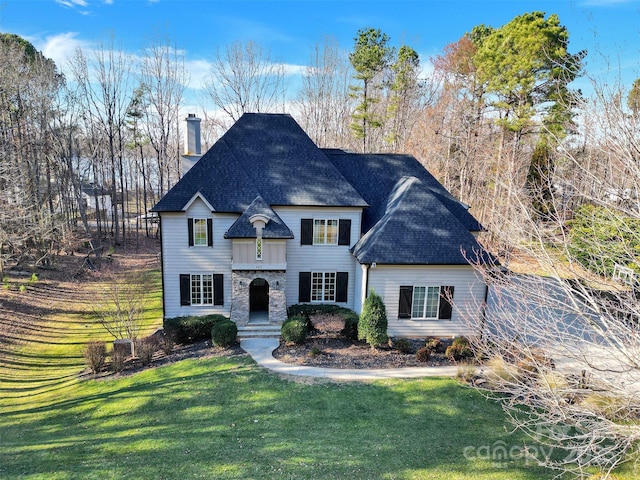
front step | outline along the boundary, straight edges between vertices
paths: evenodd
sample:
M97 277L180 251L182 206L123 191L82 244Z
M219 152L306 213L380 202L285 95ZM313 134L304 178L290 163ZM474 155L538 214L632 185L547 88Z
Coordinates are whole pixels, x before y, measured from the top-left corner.
M243 338L280 338L281 327L276 325L270 325L266 324L262 325L253 325L249 324L249 325L238 326L238 337L242 339Z

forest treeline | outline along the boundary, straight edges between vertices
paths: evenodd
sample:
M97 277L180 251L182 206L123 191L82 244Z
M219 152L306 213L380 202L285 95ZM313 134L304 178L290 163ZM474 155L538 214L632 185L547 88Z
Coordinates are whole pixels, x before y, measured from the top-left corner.
M422 59L410 45L397 45L381 30L368 27L357 32L348 52L329 37L313 47L304 73L293 82L285 64L255 42L235 43L217 49L203 91L210 108L202 108L204 147L209 146L243 112L290 112L318 145L367 152L401 152L415 155L487 228L486 242L500 255L511 250L495 232L521 238L512 219L526 212L542 223L553 215L569 219L577 206L595 199L635 199L635 181L626 158L635 154L639 86L602 85L595 82L588 96L571 88L571 82L581 76L588 79L582 65L587 52L569 52L569 33L557 16L534 12L521 15L501 27L477 26L433 58ZM90 49L78 49L63 69L23 39L7 32L0 37L0 275L5 265L18 262L45 263L57 252L68 247L75 231L98 252L106 238L118 244L127 241L129 229L135 227L148 236L154 229L144 214L180 177L182 105L190 76L180 49L167 37L158 36L135 58L119 50L113 38ZM109 197L114 208L95 208L101 197Z

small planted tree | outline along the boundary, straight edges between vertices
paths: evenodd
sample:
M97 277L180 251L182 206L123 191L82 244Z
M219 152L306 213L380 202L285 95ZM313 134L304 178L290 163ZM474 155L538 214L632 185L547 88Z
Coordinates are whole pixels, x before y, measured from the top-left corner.
M130 339L133 346L143 325L145 306L145 293L148 289L148 278L144 275L130 275L123 277L112 276L94 305L93 309L99 323L116 339Z
M358 339L366 341L373 349L387 342L388 338L387 333L388 322L384 303L381 297L372 291L365 301L358 326Z

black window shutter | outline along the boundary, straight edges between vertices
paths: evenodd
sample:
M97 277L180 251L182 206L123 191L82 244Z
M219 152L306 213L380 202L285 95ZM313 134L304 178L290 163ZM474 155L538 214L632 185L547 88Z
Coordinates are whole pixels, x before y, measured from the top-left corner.
M440 299L438 317L440 319L452 319L452 302L454 291L454 286L441 286L440 293Z
M313 219L301 219L301 245L313 245Z
M188 245L190 246L194 246L194 236L193 227L194 223L193 222L193 218L188 218Z
M411 318L413 286L400 286L399 299L398 318Z
M351 219L339 219L339 226L338 245L350 245L350 241Z
M223 278L223 274L213 274L213 289L214 305L224 305L224 299Z
M299 272L299 303L310 302L311 300L311 272Z
M347 302L348 273L349 272L337 272L336 277L336 302Z
M207 236L208 246L211 247L213 246L212 225L212 219L208 217L207 222Z
M191 291L190 293L191 283L190 274L180 274L180 302L181 306L189 306L191 302Z

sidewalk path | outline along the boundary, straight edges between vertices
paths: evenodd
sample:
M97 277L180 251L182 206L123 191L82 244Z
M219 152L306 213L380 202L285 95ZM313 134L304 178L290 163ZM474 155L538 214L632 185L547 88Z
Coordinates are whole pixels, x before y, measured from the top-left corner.
M279 344L279 340L275 338L247 338L241 340L241 347L261 366L277 373L290 375L323 378L334 380L353 381L389 378L416 378L434 376L441 376L452 377L456 375L459 367L453 366L431 367L415 367L384 369L351 369L323 368L286 364L274 358L272 354Z

